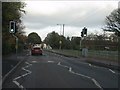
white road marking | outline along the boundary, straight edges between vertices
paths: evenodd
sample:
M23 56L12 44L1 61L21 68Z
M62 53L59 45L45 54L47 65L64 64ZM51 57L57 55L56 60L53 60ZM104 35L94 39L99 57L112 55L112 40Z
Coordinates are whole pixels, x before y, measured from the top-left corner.
M59 63L56 65L60 65L60 61Z
M116 74L118 74L116 72L111 69L103 67L97 66L90 64L89 65L89 66L97 68L101 68L107 70L108 70L113 73Z
M89 66L92 66L90 63Z
M66 68L70 68L69 67L64 65L58 64L61 66Z
M32 61L32 63L36 63L38 61Z
M97 81L93 78L79 73L77 73L73 71L72 72L72 67L64 66L66 65L61 65L60 61L57 65L64 67L65 67L69 68L69 72L74 74L77 75L90 79L94 84L102 90L103 90L103 89Z
M19 76L13 79L13 81L15 81L23 76Z
M13 79L13 83L14 83L20 88L23 90L27 90L21 85L20 85L19 81L18 83L17 80L28 75L32 73L31 71L26 69L27 68L31 66L33 64L31 64L27 62L24 63L29 64L27 66L23 67L22 66L22 70L26 71L27 73L24 74L17 77Z
M72 68L70 66L69 69L70 73L72 70Z
M27 62L25 62L26 64L31 65L33 65Z
M102 89L102 88L98 82L93 78L92 79L92 80L95 84L96 85L100 88Z
M13 81L19 88L23 89L24 87L17 82L18 81Z
M48 61L48 63L54 63L54 61Z
M111 71L113 73L114 73L116 72L110 69L108 70Z

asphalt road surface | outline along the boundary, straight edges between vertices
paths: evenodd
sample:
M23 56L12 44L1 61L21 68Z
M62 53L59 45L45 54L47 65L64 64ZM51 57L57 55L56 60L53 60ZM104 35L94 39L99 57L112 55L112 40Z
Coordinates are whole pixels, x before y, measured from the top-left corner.
M118 71L112 70L108 68L100 67L83 62L79 59L78 58L66 57L53 53L47 52L44 51L42 56L34 56L28 55L27 59L25 61L9 80L7 80L3 86L3 88L23 88L26 90L30 88L98 88L102 89L107 88L118 88L118 79L120 75Z

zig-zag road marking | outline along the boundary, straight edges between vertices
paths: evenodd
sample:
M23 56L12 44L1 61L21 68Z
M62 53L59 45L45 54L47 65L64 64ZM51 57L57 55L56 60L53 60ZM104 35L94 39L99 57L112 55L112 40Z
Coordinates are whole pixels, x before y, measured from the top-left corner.
M77 75L87 78L91 80L93 80L91 81L95 83L94 84L102 90L103 90L103 89L97 81L93 78L79 73L77 73L73 71L72 72L72 68L68 66L63 65L59 62L57 65L67 68L69 68L69 72L74 74Z
M102 69L108 70L114 74L120 74L116 72L111 69L103 67L97 66L90 64L88 65L91 67L100 68L104 68Z
M110 69L108 70L111 71L113 73L114 73L116 72Z
M13 79L13 83L14 83L20 88L23 90L27 90L21 85L20 85L19 81L18 83L17 80L28 75L32 73L31 71L26 69L27 68L31 66L33 64L31 64L27 62L24 63L29 64L27 66L23 67L22 66L22 70L26 71L27 73L24 74Z

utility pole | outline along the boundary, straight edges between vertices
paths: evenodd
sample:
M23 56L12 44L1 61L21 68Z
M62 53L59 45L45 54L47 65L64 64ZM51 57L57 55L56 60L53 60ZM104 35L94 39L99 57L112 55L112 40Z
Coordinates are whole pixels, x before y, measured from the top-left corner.
M64 35L64 28L65 24L63 24L63 37Z
M59 46L60 44L59 48L61 51L61 46L62 42L61 39L61 25L63 24L58 24L56 25L60 25L60 35Z
M57 24L58 25L62 26L60 25L62 25L63 29L63 31L62 35L64 36L64 30L65 24ZM60 33L60 35L61 35L61 34Z
M65 24L57 24L58 25L62 26L61 25L63 26L63 31L62 35L64 36L64 28ZM61 49L61 43L62 45L61 37L59 42L60 46L59 49ZM60 31L60 38L61 36L61 29Z
M82 50L82 36L80 39L80 50Z

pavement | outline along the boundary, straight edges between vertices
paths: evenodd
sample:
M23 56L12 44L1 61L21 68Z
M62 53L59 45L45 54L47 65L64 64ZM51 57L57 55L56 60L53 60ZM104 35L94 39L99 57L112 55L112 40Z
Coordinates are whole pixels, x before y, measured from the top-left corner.
M22 63L25 58L25 55L29 52L26 50L22 52L17 54L13 54L7 55L2 57L2 83L4 83L6 79L8 79L11 74L12 76L12 72L13 74L14 72L18 66Z

